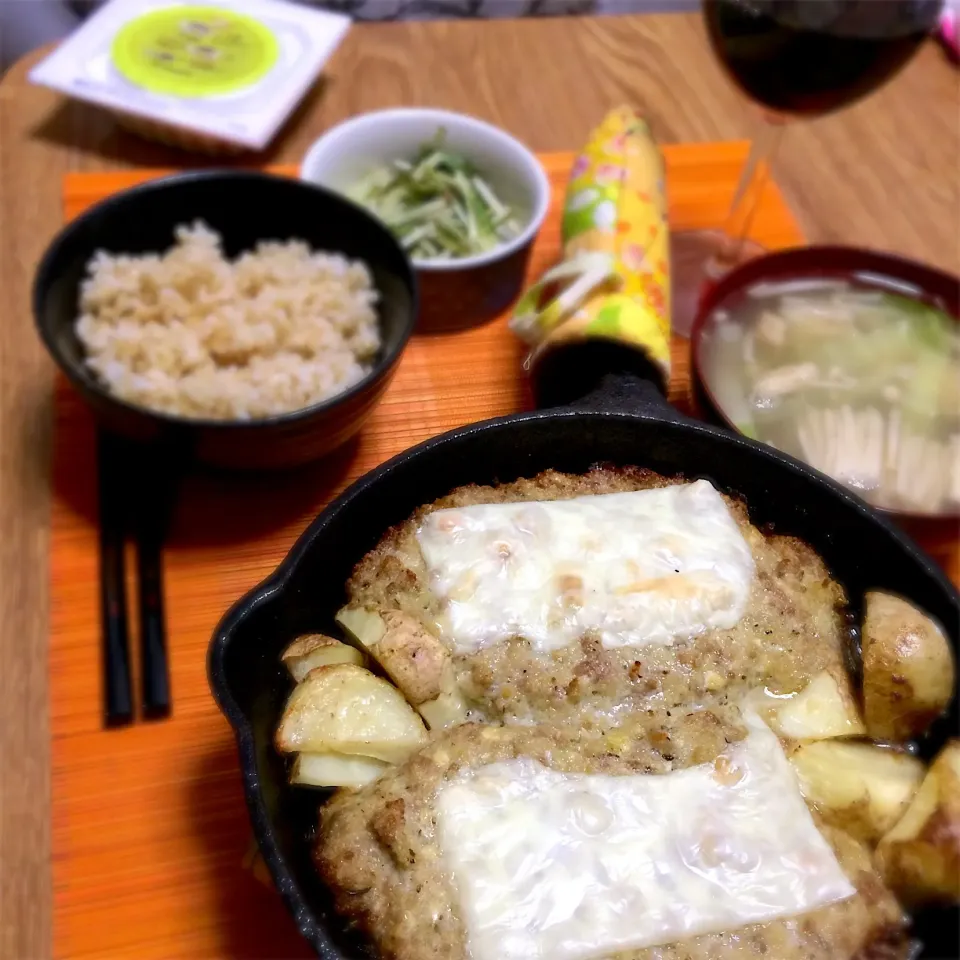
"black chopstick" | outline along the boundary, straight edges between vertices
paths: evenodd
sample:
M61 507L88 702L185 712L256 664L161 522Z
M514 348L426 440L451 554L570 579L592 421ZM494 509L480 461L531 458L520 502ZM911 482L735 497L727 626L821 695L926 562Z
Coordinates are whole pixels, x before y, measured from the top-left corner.
M129 531L136 542L141 680L141 713L147 720L169 716L171 703L164 608L162 549L174 492L173 451L158 447L143 447L101 430L98 435L98 459L100 514L100 575L103 640L105 722L108 727L130 724L134 714L131 684L125 566L125 541Z
M124 566L125 520L126 493L121 472L116 438L102 431L98 437L98 471L100 530L100 571L105 723L111 727L129 724L133 717L127 622L126 588Z
M162 454L151 456L141 453L141 470L142 482L137 484L136 498L138 502L136 529L139 605L142 713L146 719L159 719L170 714L170 695L163 594L162 548L173 492L173 478Z

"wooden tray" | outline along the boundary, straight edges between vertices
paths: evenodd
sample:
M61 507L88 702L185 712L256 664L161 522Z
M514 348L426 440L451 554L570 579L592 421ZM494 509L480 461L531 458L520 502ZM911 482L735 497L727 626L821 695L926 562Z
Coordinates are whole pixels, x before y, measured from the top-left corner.
M52 625L50 644L53 804L54 953L56 957L137 960L182 957L309 957L276 893L249 869L250 834L231 731L214 704L206 680L206 647L218 620L234 600L273 570L299 533L329 499L370 468L420 440L468 422L523 409L531 404L519 366L523 352L502 318L482 328L451 335L413 338L384 400L360 437L322 464L287 476L250 477L194 476L185 480L165 554L166 595L174 708L171 720L109 731L102 730L97 566L98 558L93 424L85 407L63 382L57 388L51 557ZM666 146L671 223L675 229L717 226L727 210L747 146L743 143ZM69 175L63 184L67 219L115 191L159 174L159 170ZM801 236L775 185L768 185L754 228L756 239L773 248L801 242ZM538 275L558 255L559 221L556 204L531 256L531 275ZM686 343L676 341L671 399L686 407L688 388ZM556 153L542 158L559 199L573 156Z

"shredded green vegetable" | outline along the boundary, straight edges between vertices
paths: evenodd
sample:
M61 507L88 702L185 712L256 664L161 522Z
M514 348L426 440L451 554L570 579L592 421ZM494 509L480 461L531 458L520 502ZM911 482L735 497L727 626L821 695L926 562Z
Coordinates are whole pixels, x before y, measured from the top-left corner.
M519 235L520 226L511 208L498 197L491 186L468 161L444 148L445 132L441 129L431 141L422 145L413 160L397 160L367 176L351 190L351 196L377 216L387 225L414 259L456 259L486 252Z

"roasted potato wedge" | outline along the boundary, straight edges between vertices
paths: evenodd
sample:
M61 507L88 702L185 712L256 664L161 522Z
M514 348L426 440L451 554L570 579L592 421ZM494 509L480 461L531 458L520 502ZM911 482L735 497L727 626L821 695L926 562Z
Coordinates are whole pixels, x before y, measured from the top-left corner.
M384 635L386 627L378 611L362 607L347 606L340 609L335 616L335 619L345 631L350 639L354 640L361 649L367 650L376 644Z
M447 648L414 617L399 611L372 611L361 608L345 608L338 614L341 624L353 633L413 706L420 712L431 729L453 726L466 720L466 707L457 685L451 656Z
M458 725L466 720L467 712L466 704L455 684L451 684L450 688L433 699L420 704L417 708L431 730L435 730Z
M806 687L797 694L764 711L764 718L772 729L782 737L798 740L821 740L839 737L863 735L866 731L846 673L823 672L812 679Z
M359 788L373 781L391 765L381 760L359 756L347 756L329 752L327 753L301 753L297 755L290 776L290 782L297 785L321 787L346 787Z
M281 655L281 659L293 678L298 683L304 679L310 671L317 667L340 663L351 663L362 666L364 662L363 654L356 648L330 637L320 634L312 634L300 637L288 646Z
M380 615L386 629L383 637L368 649L386 673L414 706L434 699L441 694L445 668L450 669L451 659L449 652L440 640L427 631L417 619L398 611L383 611Z
M949 643L938 625L928 616L901 598L877 590L866 593L862 639L864 717L868 733L872 738L903 742L921 734L945 709L951 698L955 682L955 663Z
M868 843L876 843L900 818L922 782L925 772L924 764L914 756L897 750L866 743L853 743L834 739L802 744L790 758L798 774L804 796L815 805L825 821Z
M401 761L427 741L427 734L423 722L395 687L385 680L354 664L342 663L314 669L294 690L287 702L276 736L276 748L282 752L332 752L353 756L371 757L391 763Z
M930 767L917 793L901 818L881 840L877 848L876 859L887 884L910 906L930 901L960 901L960 740L950 740Z

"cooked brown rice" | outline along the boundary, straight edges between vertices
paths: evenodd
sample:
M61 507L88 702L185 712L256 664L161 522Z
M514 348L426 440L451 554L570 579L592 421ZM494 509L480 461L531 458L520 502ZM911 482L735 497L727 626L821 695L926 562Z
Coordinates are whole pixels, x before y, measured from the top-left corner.
M201 222L176 228L176 244L164 254L131 255L96 252L82 286L77 333L87 352L87 364L116 396L132 403L185 417L246 420L297 410L344 391L367 373L381 343L375 307L378 296L366 265L337 254L314 252L303 241L264 241L232 262L224 258L220 236Z

